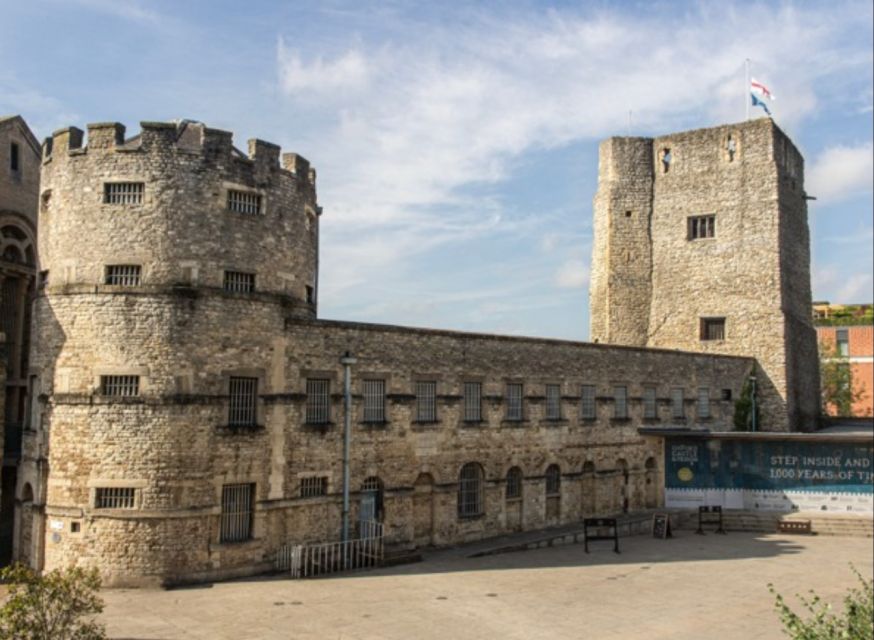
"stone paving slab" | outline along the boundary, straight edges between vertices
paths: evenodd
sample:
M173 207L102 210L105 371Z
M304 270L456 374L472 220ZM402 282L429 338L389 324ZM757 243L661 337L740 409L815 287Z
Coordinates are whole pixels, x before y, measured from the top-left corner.
M168 591L106 590L104 620L112 638L136 640L205 639L420 639L461 640L478 638L527 639L687 639L698 638L751 640L783 637L766 583L771 582L787 597L814 588L827 600L839 605L846 587L855 580L849 568L850 561L868 578L874 570L874 552L869 539L746 533L698 536L681 530L672 539L660 540L642 536L621 539L621 555L614 555L607 544L586 554L580 544L469 559L464 547L429 553L421 563L325 579L295 581L279 578L259 578Z

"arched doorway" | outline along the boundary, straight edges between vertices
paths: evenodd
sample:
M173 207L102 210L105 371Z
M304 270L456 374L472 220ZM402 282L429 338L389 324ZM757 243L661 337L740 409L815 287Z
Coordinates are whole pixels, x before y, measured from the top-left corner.
M545 474L544 482L546 509L546 522L550 525L559 524L561 517L561 471L559 465L552 464L547 467Z
M506 475L505 494L505 507L506 527L511 530L516 531L520 531L523 527L523 486L524 476L521 468L517 466L513 466L508 471Z
M427 546L433 544L434 512L434 497L433 492L434 480L430 473L420 473L414 483L413 506L413 531L414 543L418 546Z
M630 501L630 478L627 461L621 458L616 461L616 490L614 493L617 499L616 510L621 510L622 513L628 513Z
M656 467L656 462L654 457L648 457L645 462L645 508L650 509L657 508L659 503L658 471Z
M582 517L592 517L596 512L596 469L593 461L588 461L582 466L581 489L581 503Z
M383 522L385 514L384 511L384 491L383 484L379 477L375 476L370 476L364 480L361 486L359 508L359 524L365 522Z

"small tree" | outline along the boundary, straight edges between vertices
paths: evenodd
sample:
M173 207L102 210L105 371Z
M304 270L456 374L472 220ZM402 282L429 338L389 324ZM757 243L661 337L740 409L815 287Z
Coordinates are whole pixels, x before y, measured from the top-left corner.
M15 565L0 571L0 580L9 584L9 595L0 609L0 640L106 640L104 627L93 619L103 610L103 602L99 595L100 579L96 569L86 570L79 568L52 571L42 575L23 565Z
M753 407L753 392L752 381L748 378L745 382L740 395L738 399L735 403L734 417L733 421L736 431L750 431L752 427ZM756 425L760 424L759 417L759 408L756 404Z
M874 637L874 581L866 581L858 571L851 564L851 569L861 584L861 588L851 588L844 597L844 610L842 615L837 615L831 611L831 605L824 603L814 591L810 590L810 599L797 595L803 606L811 616L805 620L793 611L786 603L784 599L774 588L772 584L768 585L769 590L776 598L775 606L783 623L784 633L794 640L868 640Z
M820 370L822 398L822 409L824 413L829 414L829 408L833 408L839 416L852 416L852 405L862 399L862 391L853 387L852 373L848 357L840 353L835 344L821 343L819 349Z

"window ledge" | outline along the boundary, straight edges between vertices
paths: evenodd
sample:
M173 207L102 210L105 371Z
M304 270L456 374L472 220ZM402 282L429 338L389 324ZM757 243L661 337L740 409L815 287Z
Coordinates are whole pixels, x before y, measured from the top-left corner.
M358 426L363 429L386 429L390 426L390 422L386 420L382 421L362 421L358 422Z
M585 425L592 425L596 423L597 423L597 417L584 417L580 419L580 422Z
M615 423L620 424L628 423L632 422L630 417L614 417L612 418L611 419L611 423Z
M656 424L661 422L660 418L655 417L652 417L648 418L643 418L642 422L645 424Z
M506 428L524 428L530 426L530 421L521 419L517 420L510 420L506 419L501 421L501 427Z
M306 422L302 424L302 429L306 431L315 432L325 433L331 430L336 426L334 422L316 423L306 423Z
M423 427L439 425L440 424L440 420L413 420L411 423L412 426L416 426Z
M485 518L485 513L476 513L478 514L464 515L459 514L457 517L459 521L467 522L468 521L473 521Z
M252 432L266 429L265 425L259 424L222 424L217 427L221 430L225 430L233 432Z
M541 421L545 426L550 427L564 426L570 423L566 418L548 418Z
M463 420L460 426L463 428L478 428L482 427L487 426L486 422L482 420Z

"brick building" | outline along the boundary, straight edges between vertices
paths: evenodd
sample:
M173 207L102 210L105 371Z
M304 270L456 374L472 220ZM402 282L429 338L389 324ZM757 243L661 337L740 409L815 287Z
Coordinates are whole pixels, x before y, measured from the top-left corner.
M808 397L817 386L815 342L810 321L809 256L801 156L772 121L765 119L655 139L611 138L601 149L592 291L592 344L322 320L317 315L319 218L314 171L303 158L256 139L244 153L232 145L231 134L194 123L141 123L142 132L130 138L117 122L90 125L57 131L43 146L39 207L40 279L35 293L28 418L17 482L17 498L29 508L16 522L15 555L37 567L97 565L109 585L169 584L255 573L267 569L281 544L336 539L340 530L344 404L342 356L352 354L352 520L383 520L388 543L400 547L452 543L579 520L583 516L652 508L662 503L663 443L640 428L732 430L735 401L752 374L758 378L763 430L810 430L815 416Z
M840 357L847 357L854 392L858 394L852 405L851 415L857 417L874 415L874 326L870 319L871 305L830 305L826 303L814 304L814 313L818 342L828 351L836 350ZM836 415L837 411L833 405L826 408L830 415Z

